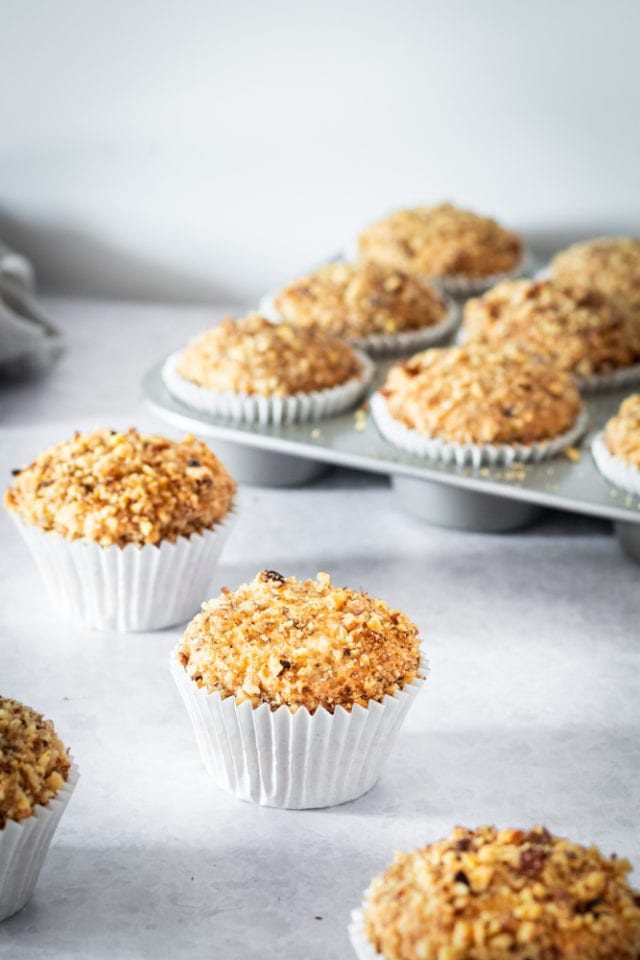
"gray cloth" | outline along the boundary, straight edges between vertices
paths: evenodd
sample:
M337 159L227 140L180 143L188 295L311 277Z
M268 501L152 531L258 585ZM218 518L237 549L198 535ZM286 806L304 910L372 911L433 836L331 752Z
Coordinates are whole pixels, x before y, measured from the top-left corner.
M13 251L0 240L0 378L13 378L26 376L47 366L63 351L63 340L61 334L44 316L35 301L35 285L33 269L29 261Z

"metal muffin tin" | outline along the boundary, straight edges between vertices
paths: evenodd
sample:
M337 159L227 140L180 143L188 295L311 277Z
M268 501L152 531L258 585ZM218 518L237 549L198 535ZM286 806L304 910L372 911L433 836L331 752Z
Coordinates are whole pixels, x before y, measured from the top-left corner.
M171 397L161 378L161 362L144 377L144 397L151 410L165 421L210 440L232 474L241 483L286 486L310 483L333 465L389 475L393 489L404 509L429 523L475 531L506 532L535 522L545 508L555 508L612 520L623 548L640 563L640 499L612 486L597 470L590 451L590 440L616 410L629 389L612 391L584 398L589 415L589 429L582 441L567 454L535 464L512 467L461 467L429 461L396 449L381 437L368 412L361 408L315 423L270 427L232 424L213 419ZM390 361L378 365L373 391L384 378Z

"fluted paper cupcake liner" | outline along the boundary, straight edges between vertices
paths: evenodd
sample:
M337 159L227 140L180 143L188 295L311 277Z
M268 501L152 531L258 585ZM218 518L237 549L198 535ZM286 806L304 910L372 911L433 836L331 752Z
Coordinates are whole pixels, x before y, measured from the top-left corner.
M96 629L111 629L124 632L161 629L190 619L211 592L215 567L232 525L234 515L230 514L213 529L178 538L174 544L164 540L158 545L103 546L88 540L68 540L56 533L45 531L16 519L19 530L31 550L52 601L62 616Z
M26 819L19 821L8 820L0 833L0 921L8 918L25 906L32 894L54 833L63 814L79 778L77 767L72 763L68 780L47 805L37 805L32 815Z
M444 294L443 298L447 309L444 319L435 324L415 330L399 331L395 333L373 333L367 336L345 338L352 347L365 352L374 357L378 357L408 353L413 353L439 343L455 332L460 320L460 311L458 305ZM273 322L282 322L275 305L273 294L267 294L260 300L259 309L260 314Z
M348 931L351 944L359 960L383 960L383 955L379 953L369 939L366 933L364 923L364 913L367 905L364 902L360 908L352 910Z
M601 431L594 438L592 442L592 452L596 466L605 479L621 489L633 494L640 496L640 469L611 454L606 445L604 435Z
M204 765L220 786L241 799L265 806L299 809L333 806L355 799L368 791L377 781L409 706L425 681L428 671L426 660L421 660L421 676L381 702L370 701L366 708L356 704L350 712L338 705L333 714L321 707L311 715L304 707L292 713L286 705L272 711L267 703L254 708L248 700L238 705L234 697L223 698L219 693L210 694L191 679L181 664L172 655L170 667L191 719Z
M179 375L177 368L181 353L177 352L168 357L162 369L162 377L166 387L172 395L189 406L213 416L238 423L255 424L266 426L316 421L336 414L352 407L364 392L373 375L375 368L371 360L362 352L355 350L360 366L360 374L339 385L329 389L295 394L288 396L265 396L216 391L201 387Z
M582 410L569 430L552 439L531 444L463 444L431 437L406 427L392 416L382 395L376 392L370 399L370 410L377 427L384 438L395 446L415 455L460 466L507 465L517 462L524 463L537 462L554 457L564 449L577 441L586 430L588 421L586 410Z

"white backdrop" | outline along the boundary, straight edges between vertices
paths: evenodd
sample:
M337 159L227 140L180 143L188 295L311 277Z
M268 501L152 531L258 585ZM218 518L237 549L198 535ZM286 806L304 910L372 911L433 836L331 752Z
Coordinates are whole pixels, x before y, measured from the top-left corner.
M529 4L508 0L415 0L215 3L198 0L0 0L0 233L35 258L41 282L47 289L113 296L245 302L334 250L365 222L396 206L449 198L530 232L537 244L554 245L598 231L640 231L640 87L638 70L640 5L632 0L545 0Z

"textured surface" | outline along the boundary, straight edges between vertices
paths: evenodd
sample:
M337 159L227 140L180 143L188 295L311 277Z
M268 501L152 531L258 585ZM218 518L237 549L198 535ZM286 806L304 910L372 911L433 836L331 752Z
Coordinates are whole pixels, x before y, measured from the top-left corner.
M517 536L471 535L431 528L401 514L383 478L337 471L312 487L284 490L241 488L238 521L218 567L216 587L236 585L266 566L301 577L327 569L335 581L366 589L403 610L419 626L431 667L429 686L410 711L379 784L359 801L327 811L294 812L263 809L243 803L216 789L203 769L187 716L165 662L179 632L123 636L94 633L58 621L44 597L30 557L8 517L0 516L0 684L4 694L33 704L52 717L83 774L53 843L30 906L0 927L0 955L16 960L147 958L251 960L349 960L347 921L372 876L386 868L395 850L422 845L446 834L455 823L544 824L551 830L628 856L640 871L640 837L635 810L640 789L638 672L640 668L638 567L624 557L606 522L553 514ZM0 468L5 474L49 442L97 424L159 429L139 403L139 380L149 364L215 320L210 311L51 302L51 314L68 335L72 348L48 378L28 387L0 387Z

